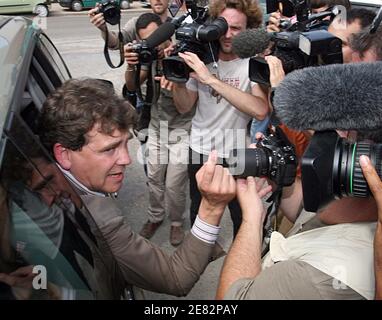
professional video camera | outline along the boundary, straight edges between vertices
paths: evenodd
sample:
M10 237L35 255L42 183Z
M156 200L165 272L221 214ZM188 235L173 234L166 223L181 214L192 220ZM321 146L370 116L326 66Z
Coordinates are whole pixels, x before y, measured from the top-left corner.
M382 144L376 144L364 141L352 143L341 137L334 131L319 131L314 134L306 151L302 159L302 180L303 188L304 206L307 211L316 211L328 204L332 200L350 196L357 197L366 197L370 196L370 191L367 183L364 177L359 162L360 155L367 155L375 166L378 174L381 178L382 160Z
M116 24L120 23L121 16L121 12L119 3L115 0L102 0L99 7L98 8L98 13L103 13L104 18L106 22L112 25L116 25Z
M214 42L227 32L228 28L228 24L224 18L220 17L212 21L209 21L208 11L208 7L202 7L197 5L196 1L190 1L186 0L186 5L188 13L179 18L175 18L173 21L177 29L175 35L178 42L174 51L171 56L163 59L163 73L168 80L176 82L186 82L189 78L190 69L178 55L178 53L187 51L195 53L203 62L207 64L215 60L217 52L217 46ZM191 23L186 23L182 25L183 21L190 15L194 21Z
M236 177L245 177L249 176L262 177L266 177L275 182L277 186L282 187L292 185L295 180L297 165L297 159L294 148L280 128L276 127L275 133L265 137L258 142L256 148L252 149L235 149L231 151L230 156L227 162L228 163L231 174Z
M327 31L328 20L322 20L327 17L334 18L338 13L338 8L316 14L308 15L309 12L306 0L284 0L280 1L272 1L272 3L281 2L284 4L283 11L283 15L290 16L296 15L297 19L295 23L289 25L286 30L272 35L271 40L274 44L273 50L272 54L281 60L286 74L296 69L300 69L305 67L326 64L342 63L342 41ZM249 65L249 76L252 81L263 84L269 85L269 67L265 59L258 57L251 57Z

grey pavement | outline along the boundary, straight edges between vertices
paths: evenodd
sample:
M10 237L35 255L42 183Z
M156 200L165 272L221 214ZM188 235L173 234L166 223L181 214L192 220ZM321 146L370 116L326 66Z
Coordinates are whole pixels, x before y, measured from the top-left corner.
M103 41L98 30L91 25L87 16L87 10L77 13L65 10L57 4L53 4L51 15L48 19L46 32L58 49L69 68L73 77L91 77L107 79L113 82L116 91L120 93L124 80L125 65L117 69L111 69L106 63L103 54ZM133 162L127 169L123 189L119 192L118 204L126 216L133 229L138 232L147 219L148 197L147 179L144 173L143 166L138 159L140 143L134 138L129 144L130 152ZM220 258L210 264L196 285L187 296L179 299L189 299L197 300L214 299L219 275L224 259ZM170 254L176 249L169 243L170 222L167 217L151 240ZM232 225L229 212L225 212L221 225L222 229L219 241L227 251L232 241ZM123 24L133 16L148 10L142 9L139 2L134 2L135 8L124 10L122 16ZM172 296L150 292L146 292L146 298L151 299L178 299ZM188 198L185 213L185 223L184 228L187 232L190 228L188 214L189 200ZM111 52L113 61L118 62L118 57L115 52Z

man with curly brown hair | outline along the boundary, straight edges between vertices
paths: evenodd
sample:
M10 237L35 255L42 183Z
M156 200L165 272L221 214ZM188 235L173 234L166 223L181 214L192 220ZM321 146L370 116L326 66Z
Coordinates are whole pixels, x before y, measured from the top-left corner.
M221 162L229 157L229 153L232 149L245 147L246 141L246 129L249 121L254 117L260 120L264 119L268 112L267 96L256 96L257 85L250 81L248 74L249 59L241 59L232 51L232 38L239 33L248 28L255 28L260 26L262 21L262 12L257 0L221 0L219 1L210 1L209 12L212 18L223 17L227 22L229 30L218 40L219 48L217 61L207 65L199 59L197 55L191 52L179 53L179 55L193 71L190 75L191 79L186 83L174 83L173 88L174 102L179 112L184 113L190 111L196 102L197 106L192 122L188 170L190 181L190 189L191 205L190 212L191 224L195 220L201 200L201 196L197 189L195 175L206 160L207 156L212 149L216 149ZM241 223L241 210L235 199L229 205L235 235ZM166 85L164 80L161 85Z

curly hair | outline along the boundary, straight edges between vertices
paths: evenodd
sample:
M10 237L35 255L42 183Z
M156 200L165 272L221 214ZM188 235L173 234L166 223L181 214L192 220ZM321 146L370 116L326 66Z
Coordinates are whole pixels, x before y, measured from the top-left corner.
M209 3L209 12L212 18L216 18L227 8L237 9L239 11L243 13L247 16L247 28L256 28L260 27L262 23L262 19L263 15L261 7L259 4L258 0L211 0Z
M126 132L134 127L136 122L136 115L134 110L130 104L116 95L112 87L104 81L96 79L73 79L66 82L46 99L39 118L39 135L42 142L52 154L54 144L59 143L71 150L81 150L82 147L87 144L87 134L96 124L100 124L100 131L105 134L110 134L116 129Z

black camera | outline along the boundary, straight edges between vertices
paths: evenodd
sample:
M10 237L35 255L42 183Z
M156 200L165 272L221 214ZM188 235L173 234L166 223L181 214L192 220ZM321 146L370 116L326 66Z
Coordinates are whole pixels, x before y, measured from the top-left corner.
M153 61L158 59L158 52L156 48L151 48L147 45L146 41L143 40L143 41L136 43L132 45L132 48L135 53L138 53L139 63L142 65L150 65Z
M104 18L106 22L112 25L116 25L116 24L120 23L121 15L120 7L119 3L115 0L102 0L99 7L98 8L98 13L103 13Z
M228 31L228 24L224 18L220 17L212 21L208 21L208 9L204 7L198 7L186 1L187 7L190 11L181 19L177 19L175 23L177 28L175 35L178 42L174 51L171 56L164 59L163 62L163 72L166 78L167 79L174 82L186 82L189 78L189 73L192 71L178 55L179 52L184 52L188 51L197 54L202 61L207 64L215 60L217 54L218 48L215 42ZM194 22L180 25L179 21L183 21L187 15L191 15Z
M272 55L277 57L281 60L285 74L295 70L310 66L339 63L343 63L342 52L342 41L327 31L330 20L322 20L328 17L333 18L339 12L335 9L308 16L309 9L305 0L284 0L280 1L285 5L283 14L289 16L295 14L297 15L297 22L290 24L284 23L285 31L273 34L271 40L274 44ZM251 57L249 64L249 76L252 81L267 85L270 85L269 80L270 73L268 65L264 58L256 57Z
M302 180L304 204L304 208L308 211L314 212L328 204L332 200L350 196L357 197L366 197L370 196L370 191L367 183L364 177L359 162L360 155L367 155L376 169L379 176L381 178L382 150L382 144L377 144L363 141L352 143L341 137L334 131L318 131L313 136L307 149L302 158Z
M297 166L297 159L293 145L289 141L281 129L277 126L275 133L267 136L262 139L257 143L257 147L253 149L235 149L231 151L229 159L227 161L231 174L236 177L240 178L244 178L248 176L261 177L266 177L272 180L280 187L292 185L295 181Z
M340 63L343 63L342 50L342 40L325 30L315 30L307 32L281 32L274 35L272 39L275 43L275 48L272 54L281 60L285 74L294 70L316 65ZM258 57L251 57L249 63L249 76L252 81L263 84L269 85L270 69L265 59Z

